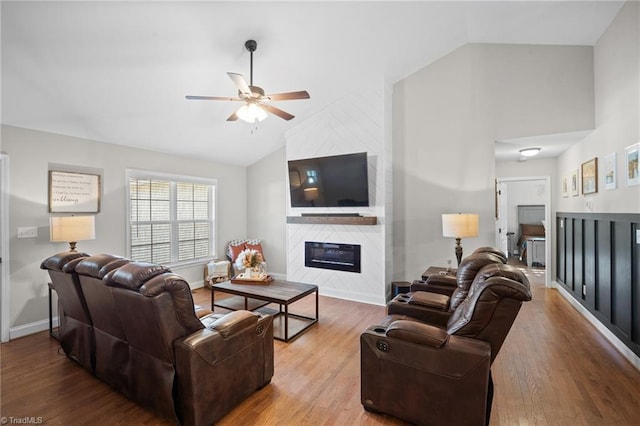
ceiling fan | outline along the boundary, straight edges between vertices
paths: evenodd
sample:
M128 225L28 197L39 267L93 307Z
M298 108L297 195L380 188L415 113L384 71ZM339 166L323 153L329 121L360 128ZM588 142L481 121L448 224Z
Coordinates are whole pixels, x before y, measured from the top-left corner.
M191 96L187 94L186 99L191 100L211 100L234 101L241 101L245 103L226 119L229 121L235 121L239 119L252 123L263 120L267 116L267 112L275 115L285 120L291 120L295 116L269 104L270 101L309 99L310 97L307 91L299 91L265 95L264 91L261 87L253 85L253 53L257 48L257 42L254 40L249 40L245 42L245 47L250 53L250 82L248 85L242 74L228 72L227 73L238 89L238 97Z

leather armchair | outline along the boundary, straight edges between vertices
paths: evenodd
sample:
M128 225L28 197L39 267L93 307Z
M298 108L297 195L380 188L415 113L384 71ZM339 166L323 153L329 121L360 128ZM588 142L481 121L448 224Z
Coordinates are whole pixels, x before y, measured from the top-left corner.
M477 274L484 266L492 264L503 264L501 258L491 253L474 253L463 259L454 279L456 285L449 295L433 291L430 283L420 287L412 284L410 293L400 294L388 303L388 314L395 314L406 315L430 323L444 326L451 315L467 296L470 287Z
M48 271L52 285L58 295L58 317L59 321L58 338L61 346L68 357L74 360L88 370L93 373L94 369L93 354L93 322L86 305L86 301L80 287L77 275L74 270L75 265L89 254L84 253L67 251L52 256L42 262L40 268Z
M400 315L391 315L361 333L361 402L366 411L386 413L414 424L447 425L458 424L480 425L488 422L493 392L490 369L524 301L532 300L527 278L517 269L505 264L491 264L484 267L473 281L468 296L451 315L445 328Z

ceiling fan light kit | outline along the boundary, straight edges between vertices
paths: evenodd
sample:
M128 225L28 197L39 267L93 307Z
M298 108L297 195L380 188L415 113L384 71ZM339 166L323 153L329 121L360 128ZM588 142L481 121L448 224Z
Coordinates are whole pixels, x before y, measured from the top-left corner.
M250 81L248 85L242 74L228 72L227 74L238 88L238 97L225 97L197 96L187 95L185 99L192 100L208 100L241 101L245 103L228 117L226 121L235 121L239 119L251 123L255 123L264 120L267 116L270 113L288 121L294 118L294 115L288 113L269 104L272 101L306 99L310 98L309 94L305 91L289 92L267 95L261 87L253 85L253 53L257 48L257 42L254 40L246 40L245 47L250 53Z
M267 117L267 113L255 103L250 103L245 105L244 105L237 110L235 114L242 120L249 123L253 123L263 121Z

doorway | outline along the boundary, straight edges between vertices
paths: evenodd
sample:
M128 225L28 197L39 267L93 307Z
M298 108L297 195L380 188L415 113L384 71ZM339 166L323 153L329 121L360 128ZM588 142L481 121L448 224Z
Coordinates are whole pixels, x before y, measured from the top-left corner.
M496 246L508 254L511 258L527 260L535 260L537 265L544 265L544 280L546 288L550 286L552 226L550 207L551 203L550 176L530 176L526 177L496 178L496 200L497 204L496 227ZM528 210L525 206L540 206L543 213L543 238L532 241L527 241L524 246L518 244L520 236L520 221L527 224L528 220L519 219L518 206L523 206L519 209L524 212ZM528 259L523 254L526 244L532 245L529 248ZM539 246L544 246L544 254L539 253ZM537 254L532 253L535 245ZM540 261L543 257L544 263Z

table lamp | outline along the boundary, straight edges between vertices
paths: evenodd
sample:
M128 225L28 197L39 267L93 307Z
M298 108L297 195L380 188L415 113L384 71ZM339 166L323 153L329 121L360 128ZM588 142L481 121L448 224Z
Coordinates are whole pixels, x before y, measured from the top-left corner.
M52 216L50 219L50 242L69 242L69 251L75 252L77 241L86 240L91 240L95 239L95 216Z
M451 237L456 239L455 253L459 267L462 257L463 250L461 244L461 238L478 236L478 226L479 216L476 214L465 214L460 213L456 214L443 214L442 217L443 237Z

